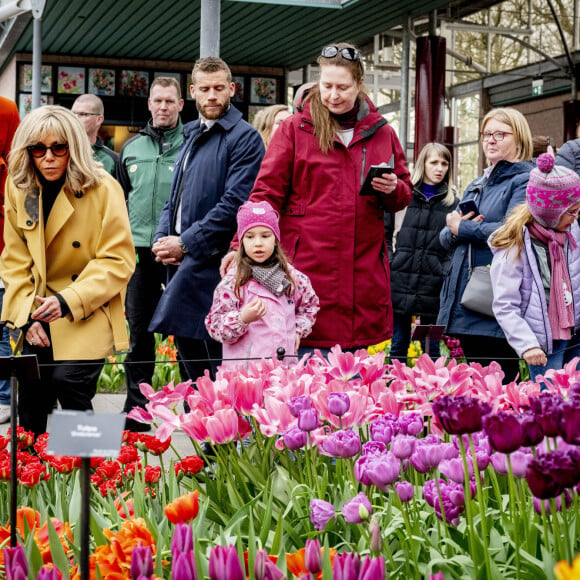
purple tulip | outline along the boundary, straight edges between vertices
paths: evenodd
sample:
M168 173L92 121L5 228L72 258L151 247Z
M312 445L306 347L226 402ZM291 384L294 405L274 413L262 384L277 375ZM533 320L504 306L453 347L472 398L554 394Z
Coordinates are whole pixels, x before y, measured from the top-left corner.
M580 445L580 400L572 400L563 404L561 408L561 425L560 434L564 440L568 443L576 445Z
M514 477L523 478L525 475L529 461L532 459L532 455L530 451L525 448L523 448L510 454L510 458L512 467L512 473ZM490 456L490 460L496 473L503 475L508 474L507 455L502 453L496 452Z
M524 442L523 428L518 416L516 414L501 411L493 415L488 415L483 418L483 426L488 437L492 448L497 451L508 454L520 448Z
M523 446L528 447L532 447L538 445L544 438L544 433L539 422L538 421L536 415L530 410L526 410L519 414L519 419L522 427L523 439Z
M445 450L444 444L422 444L420 443L416 446L415 450L409 459L413 467L420 473L426 473L438 467L443 458L443 454Z
M235 546L229 545L228 547L218 546L214 547L210 552L209 565L209 572L210 580L245 580L245 575L242 569Z
M43 566L38 570L37 580L59 580L59 573L57 568L53 565L49 566Z
M336 554L333 563L333 580L358 580L360 568L360 555L346 552L340 554Z
M561 396L547 392L543 392L537 397L530 397L530 406L535 415L541 427L544 434L549 437L557 437L560 433L560 426L563 400Z
M333 392L328 395L327 399L327 403L328 409L330 413L339 417L343 416L350 408L350 398L347 393L339 392Z
M422 416L418 413L410 413L400 417L398 420L398 424L400 428L401 434L415 436L422 432L424 428L424 420Z
M439 471L449 479L454 482L463 483L465 480L464 464L462 458L454 458L456 459L444 460L439 464ZM469 477L473 477L473 463L468 456L467 462Z
M533 506L535 511L540 515L542 514L542 509L541 504L544 503L544 509L547 514L551 514L551 505L549 499L544 499L542 500L534 496L533 501ZM562 511L562 495L564 495L566 508L570 507L572 503L572 497L568 490L564 490L563 494L559 495L555 498L555 505L556 511Z
M570 488L580 482L580 452L575 449L571 450L559 449L543 457L548 458L551 464L551 473L554 480L564 488Z
M372 423L370 425L371 440L378 441L389 444L393 436L397 434L399 430L397 419L392 414L387 414L377 419Z
M266 551L264 550L258 550L255 555L254 574L256 580L281 580L285 578L283 572L270 560Z
M569 400L580 398L580 382L577 382L572 384L569 388L568 393Z
M294 417L298 418L302 410L303 411L312 408L312 401L310 397L304 396L300 396L298 397L292 397L288 405L289 409L291 413Z
M444 576L442 571L439 571L435 574L430 574L428 580L445 580Z
M298 427L305 432L309 432L315 430L319 425L319 420L318 413L315 409L311 408L300 411L298 418Z
M141 576L150 577L153 573L153 560L151 548L150 546L142 546L140 542L139 545L133 548L131 561L130 572L131 578L134 580Z
M322 531L328 522L335 517L335 510L333 505L321 499L313 499L310 503L310 518L314 526L317 531Z
M171 543L171 550L172 554L189 552L193 550L193 537L191 525L182 523L178 523L175 527Z
M368 475L368 469L372 462L374 462L376 456L372 455L363 455L356 460L354 467L354 475L357 480L364 485L368 486L373 485Z
M558 496L563 490L562 486L554 479L552 469L553 467L552 462L547 455L541 455L531 460L528 465L526 473L526 479L531 492L536 497L543 499L547 499Z
M342 511L343 516L348 523L360 523L369 518L369 515L372 514L372 507L366 495L362 491L358 495L344 504Z
M360 436L352 430L343 430L331 433L323 442L322 446L325 452L334 457L346 458L353 457L359 454L361 447Z
M410 457L415 450L417 445L417 441L416 437L408 435L398 435L392 439L390 449L394 456L400 459L406 459Z
M293 426L286 430L283 435L283 441L286 448L292 451L299 449L305 446L307 442L308 438L307 433L301 429L297 426Z
M362 455L379 455L383 454L387 452L387 447L383 442L377 441L370 441L362 444Z
M456 396L444 395L439 397L432 402L432 408L435 415L447 433L454 434L472 433L482 430L482 418L490 412L491 408L489 404L477 400L466 396Z
M193 550L186 552L176 552L173 556L171 568L171 576L172 580L197 580L198 577L194 554Z
M26 580L28 573L28 565L25 552L23 546L18 545L14 547L7 547L3 548L4 557L5 575L6 580Z
M464 489L463 485L455 482L449 482L445 487L445 492L441 494L444 498L449 500L453 505L457 507L461 507L465 505L465 496Z
M361 568L359 576L359 580L385 580L385 563L382 555L377 558L371 558L367 556L361 565Z
M370 456L370 461L364 465L364 478L383 491L387 491L389 485L393 483L399 477L400 471L400 461L395 458L390 452L381 456ZM358 480L364 483L361 479Z
M414 494L414 490L413 485L409 482L405 481L395 482L395 490L399 498L403 502L408 502L412 499Z
M369 531L371 535L370 548L371 553L376 554L380 554L382 550L383 544L383 539L380 527L375 517L373 516L369 525Z
M305 546L304 559L305 567L311 574L315 575L322 571L323 562L321 549L319 541L308 539Z

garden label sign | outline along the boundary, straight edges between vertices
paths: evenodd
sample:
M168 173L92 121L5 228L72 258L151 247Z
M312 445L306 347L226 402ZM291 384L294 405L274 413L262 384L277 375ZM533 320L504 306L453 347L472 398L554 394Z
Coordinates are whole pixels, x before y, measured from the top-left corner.
M125 416L121 414L95 413L91 411L81 411L59 410L52 413L47 451L51 455L66 455L84 458L97 457L117 457L120 451Z

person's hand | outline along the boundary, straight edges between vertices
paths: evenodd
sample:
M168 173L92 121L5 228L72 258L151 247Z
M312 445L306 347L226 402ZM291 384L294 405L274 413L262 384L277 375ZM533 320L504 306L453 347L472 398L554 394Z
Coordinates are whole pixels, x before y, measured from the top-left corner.
M220 270L219 268L220 276L223 278L229 269L233 264L234 259L236 252L234 251L229 251L222 259L220 265Z
M484 215L478 215L477 217L473 218L475 212L470 212L465 215L461 215L456 211L452 211L446 215L446 224L449 229L453 235L457 236L458 234L459 226L462 220L470 220L474 222L481 223L484 219Z
M50 342L46 333L42 326L39 322L34 322L29 328L26 333L25 338L30 345L40 347L50 347Z
M390 194L394 192L396 188L398 179L396 173L383 173L381 177L377 177L373 178L371 182L373 189L381 193L386 194Z
M295 346L294 350L294 354L298 354L298 352L301 340L301 337L299 333L296 333Z
M267 308L264 302L260 299L256 298L243 307L240 316L241 320L246 324L256 321L262 318L267 312Z
M31 315L31 319L47 322L52 322L62 317L61 303L56 296L44 297L40 296L36 296L35 300L41 304Z
M527 364L531 365L535 365L544 366L547 364L547 357L543 350L539 347L535 347L530 349L523 353L523 357Z
M172 236L161 237L152 247L152 251L155 256L156 261L161 262L165 265L179 265L184 254L180 246L178 236L170 235Z

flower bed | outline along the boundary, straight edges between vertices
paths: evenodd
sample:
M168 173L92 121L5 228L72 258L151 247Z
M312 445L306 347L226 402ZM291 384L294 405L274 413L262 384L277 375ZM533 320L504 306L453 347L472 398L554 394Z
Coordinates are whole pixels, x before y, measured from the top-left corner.
M132 411L133 418L156 424L156 436L128 434L118 459L92 461L94 492L91 499L92 577L115 578L284 578L337 578L373 580L383 578L545 578L579 578L580 560L572 561L580 549L578 485L580 480L580 375L576 359L561 371L549 371L541 383L502 384L503 375L497 362L488 367L420 357L412 369L400 363L384 366L384 354L344 353L334 349L327 359L317 355L290 368L276 361L262 361L243 370L221 369L215 382L202 377L194 390L190 384L167 385L158 392L144 384L141 389L149 401L146 412ZM18 523L25 556L7 552L7 566L27 564L30 576L78 578L80 488L78 466L73 459L45 457L42 438L36 443L34 456L25 451L30 437L20 433L19 475L24 509ZM175 429L182 429L192 440L192 455L172 465L164 465L163 456ZM8 484L1 484L0 521L8 520ZM7 481L9 466L6 451L0 459L0 473ZM160 454L159 467L147 464L151 453ZM0 536L5 544L10 534L7 525ZM191 412L178 411L186 400Z

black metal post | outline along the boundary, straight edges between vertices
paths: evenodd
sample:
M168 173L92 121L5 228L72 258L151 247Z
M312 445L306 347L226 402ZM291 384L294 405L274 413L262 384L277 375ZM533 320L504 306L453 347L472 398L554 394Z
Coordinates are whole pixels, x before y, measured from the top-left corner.
M12 549L17 546L16 528L17 516L18 490L17 461L18 442L17 441L17 397L18 381L13 371L10 378L10 388L11 392L10 399L10 407L11 413L10 424L11 434L10 438L11 454L10 481L10 545Z
M81 580L89 580L89 546L90 524L90 458L82 458L81 465L81 558L80 562Z

